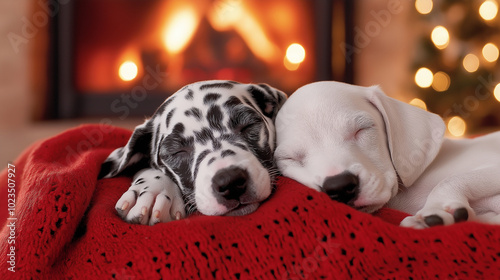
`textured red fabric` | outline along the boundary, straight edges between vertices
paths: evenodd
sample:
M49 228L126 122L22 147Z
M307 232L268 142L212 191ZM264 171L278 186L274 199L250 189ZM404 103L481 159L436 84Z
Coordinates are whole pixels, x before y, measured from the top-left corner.
M131 183L129 178L117 178L97 180L100 164L114 148L124 145L130 136L130 131L108 126L88 125L73 129L33 146L15 162L17 183L16 189L15 258L15 272L8 271L10 246L7 239L11 231L5 226L0 233L0 266L2 279L57 279L64 278L87 279L275 279L500 279L500 227L469 222L446 227L437 227L425 230L415 230L394 226L405 214L388 209L381 210L378 217L362 213L330 200L326 195L307 188L287 178L279 178L275 192L254 214L238 217L214 217L198 215L183 220L152 226L133 225L123 222L115 213L114 204ZM2 197L5 193L6 175L6 170L1 175Z

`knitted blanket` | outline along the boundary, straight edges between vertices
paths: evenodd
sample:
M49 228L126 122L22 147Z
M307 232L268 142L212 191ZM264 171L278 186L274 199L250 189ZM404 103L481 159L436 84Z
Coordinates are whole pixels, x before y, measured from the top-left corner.
M86 125L68 131L32 146L16 161L0 174L1 220L6 222L0 233L0 274L3 279L160 279L417 279L500 279L500 227L469 222L446 227L440 226L425 230L414 230L395 226L405 215L394 210L384 209L375 216L359 212L347 206L332 201L324 194L312 190L284 177L278 178L275 193L252 214L238 217L219 217L195 215L183 220L151 226L134 225L123 222L115 213L114 205L123 192L129 187L130 179L125 177L97 180L100 165L112 150L126 143L131 134L128 130L102 125Z

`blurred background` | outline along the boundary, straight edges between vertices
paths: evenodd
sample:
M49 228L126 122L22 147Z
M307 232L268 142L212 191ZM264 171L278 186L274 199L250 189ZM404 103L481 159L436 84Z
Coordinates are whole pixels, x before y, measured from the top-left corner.
M142 0L15 0L0 0L0 161L6 163L13 160L32 143L83 123L105 123L132 129L155 111L164 99L187 83L211 79L228 79L244 82L265 82L282 89L289 94L302 85L319 80L336 80L366 86L378 84L390 96L441 115L447 124L449 137L463 137L485 133L500 129L500 20L498 0L330 0Z

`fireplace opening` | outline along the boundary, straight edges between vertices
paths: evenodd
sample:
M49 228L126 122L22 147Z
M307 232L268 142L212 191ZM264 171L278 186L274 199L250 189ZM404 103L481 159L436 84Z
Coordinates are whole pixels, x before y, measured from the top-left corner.
M227 79L242 82L268 83L283 90L289 94L302 85L319 80L331 79L352 82L352 63L346 63L340 48L336 48L340 42L349 42L353 11L350 1L256 0L252 1L234 0L157 0L143 1L121 0L74 0L60 6L60 11L52 21L51 51L52 94L48 99L53 101L47 103L47 118L63 118L105 116L143 116L151 114L164 99L186 84L202 80Z

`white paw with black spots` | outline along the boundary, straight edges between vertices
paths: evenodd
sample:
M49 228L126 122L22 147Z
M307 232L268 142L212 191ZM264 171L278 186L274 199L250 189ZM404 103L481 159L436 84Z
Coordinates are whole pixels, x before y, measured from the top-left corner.
M130 187L121 197L116 204L115 208L122 219L130 223L148 225L152 225L163 222L168 222L174 220L178 220L186 216L185 209L185 205L180 191L177 185L161 171L154 169L144 169L136 174Z
M424 208L417 212L415 216L411 216L407 217L401 222L401 226L413 228L418 229L422 229L435 226L442 225L449 225L469 220L472 220L475 215L474 211L467 203L467 205L460 202L451 202L441 206L429 206L427 204Z

